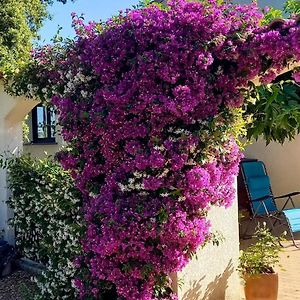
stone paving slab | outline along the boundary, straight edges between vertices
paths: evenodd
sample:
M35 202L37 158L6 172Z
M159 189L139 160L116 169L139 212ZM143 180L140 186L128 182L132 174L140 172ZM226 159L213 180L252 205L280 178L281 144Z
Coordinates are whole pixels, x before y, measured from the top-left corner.
M300 300L300 249L299 249L286 243L284 245L285 247L283 251L280 256L280 262L282 266L282 269L278 268L279 278L279 295L278 300ZM300 243L300 239L298 242Z

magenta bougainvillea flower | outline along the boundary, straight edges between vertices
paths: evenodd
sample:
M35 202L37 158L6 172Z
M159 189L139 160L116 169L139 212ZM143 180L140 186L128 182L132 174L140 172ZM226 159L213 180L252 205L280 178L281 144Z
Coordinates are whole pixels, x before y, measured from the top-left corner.
M85 268L85 272L75 283L84 299L97 298L104 288L114 286L121 299L133 300L176 299L170 288L170 273L180 271L188 262L194 252L210 238L210 223L206 216L211 206L229 206L235 197L233 185L241 155L233 135L233 111L243 103L242 88L246 88L249 80L259 77L262 83L269 82L291 61L300 59L300 33L298 23L294 20L273 23L271 27L259 27L262 16L256 5L243 5L219 4L213 0L203 3L180 0L171 0L165 10L153 5L143 9L131 10L109 21L99 30L99 25L92 23L84 25L80 19L73 18L79 35L75 43L69 46L64 55L57 55L49 62L55 67L44 69L41 78L47 77L51 87L47 92L58 109L64 139L69 143L71 150L60 154L60 160L64 167L70 170L85 198L84 212L87 230L82 242L84 254L75 261L79 268ZM35 53L39 61L49 63L47 54L48 50Z
M298 83L300 83L300 71L296 71L298 72L294 72L293 75L294 80Z

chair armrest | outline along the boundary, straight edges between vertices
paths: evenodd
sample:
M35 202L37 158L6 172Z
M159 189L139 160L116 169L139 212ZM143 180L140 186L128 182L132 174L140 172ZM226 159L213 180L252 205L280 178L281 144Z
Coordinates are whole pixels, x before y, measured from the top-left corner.
M279 199L283 199L287 198L287 199L284 204L281 210L282 211L284 210L289 202L289 200L294 208L295 208L295 204L292 198L294 196L300 195L300 192L294 192L284 195L276 197L274 197L275 200Z
M275 197L273 198L276 199L281 199L289 197L291 197L295 196L300 195L300 192L293 192L291 193Z

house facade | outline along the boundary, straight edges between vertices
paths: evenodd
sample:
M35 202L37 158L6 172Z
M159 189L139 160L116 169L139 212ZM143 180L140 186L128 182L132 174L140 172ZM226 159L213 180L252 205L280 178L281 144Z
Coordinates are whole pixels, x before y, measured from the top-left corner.
M16 98L8 95L4 90L3 84L0 79L0 101L1 105L0 116L0 155L5 157L13 155L17 155L21 154L23 150L22 127L22 122L27 113L29 113L37 104L37 102L32 100L21 97ZM8 207L6 202L11 195L8 186L8 174L6 170L0 168L0 237L4 237L9 243L14 243L14 229L9 224L9 220L12 216L12 212Z

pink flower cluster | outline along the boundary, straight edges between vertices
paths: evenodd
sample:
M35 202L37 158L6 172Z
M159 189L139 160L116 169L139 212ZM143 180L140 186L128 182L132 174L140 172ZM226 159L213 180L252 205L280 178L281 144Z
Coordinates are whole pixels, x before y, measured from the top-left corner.
M114 20L110 20L99 34L92 23L82 29L77 40L57 62L49 80L52 85L53 102L59 110L64 139L68 142L72 150L60 154L61 163L70 170L85 198L84 208L87 230L83 243L84 254L77 263L86 266L88 270L81 279L76 280L82 299L89 296L97 298L107 282L115 286L118 294L125 299L176 299L171 290L167 288L170 284L169 273L181 270L187 263L194 252L208 240L210 224L205 215L212 205L229 206L233 199L234 190L233 185L234 177L237 173L240 156L239 150L230 133L231 121L231 108L239 107L243 100L240 88L247 86L248 82L258 76L265 82L273 80L275 72L282 70L289 61L300 59L300 33L298 23L292 20L274 23L271 27L260 27L261 14L255 5L219 5L213 0L205 4L181 0L171 0L168 9L162 10L155 6L129 11Z

